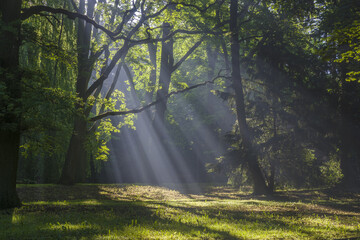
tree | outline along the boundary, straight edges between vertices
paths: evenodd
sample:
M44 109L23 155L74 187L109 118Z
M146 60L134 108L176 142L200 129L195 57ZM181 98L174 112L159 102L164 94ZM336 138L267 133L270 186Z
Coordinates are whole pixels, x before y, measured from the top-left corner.
M76 77L76 30L72 20L62 15L50 17L35 16L22 22L22 44L20 50L20 65L27 70L22 79L22 128L18 177L18 182L56 183L60 176L60 168L63 164L66 151L71 134L74 109L76 98L73 90ZM65 8L70 4L66 2L47 1L48 6L56 8ZM35 5L41 1L33 1Z
M20 19L20 15L22 0L6 0L0 2L1 19L0 46L0 73L1 77L0 88L0 115L1 113L0 128L0 209L16 207L20 206L20 201L16 192L16 177L19 154L20 136L20 119L21 77L19 65L20 30L21 24Z
M69 145L69 147L62 172L59 182L63 184L71 184L74 182L83 182L86 176L87 160L87 153L85 148L85 144L87 133L87 123L85 117L87 116L82 116L76 115L74 121L74 128ZM89 23L85 23L85 20L78 19L77 44L78 51L77 52L77 58L78 70L76 84L76 92L81 99L86 103L86 98L85 96L86 92L93 68L94 60L89 58L94 58L93 56L89 56L90 47L92 32L92 25ZM96 2L95 0L90 0L87 5L86 16L92 19ZM85 0L81 0L79 6L79 13L85 14ZM81 106L77 106L77 108L81 108Z
M247 165L253 181L253 188L254 194L268 194L269 190L266 184L265 179L261 171L260 166L258 161L258 157L253 145L253 138L252 134L249 130L248 125L246 121L245 104L244 97L242 80L240 72L240 59L239 55L240 49L239 42L239 38L238 15L241 20L243 16L248 10L249 5L246 1L241 12L242 13L238 14L238 0L231 0L230 9L230 20L231 44L231 63L232 69L231 78L233 86L235 92L236 110L237 117L240 134L243 147L246 153L245 158Z
M338 138L337 146L339 147L340 159L340 165L344 176L340 185L342 189L358 189L360 185L360 163L358 159L360 155L357 137L360 132L358 123L360 118L359 111L360 101L359 96L360 88L357 82L358 78L359 60L359 36L358 32L359 26L358 22L360 10L360 6L357 1L347 0L341 1L329 2L322 13L322 21L319 28L319 33L323 36L327 36L325 45L323 45L321 51L324 60L330 61L329 68L330 75L333 86L331 93L332 97L336 99L335 104L337 122L334 127L335 133Z

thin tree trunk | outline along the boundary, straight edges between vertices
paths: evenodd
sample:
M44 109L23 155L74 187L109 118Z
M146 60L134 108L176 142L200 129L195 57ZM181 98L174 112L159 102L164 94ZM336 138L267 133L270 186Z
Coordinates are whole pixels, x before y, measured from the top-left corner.
M21 204L16 191L16 176L19 157L20 135L20 117L18 113L16 113L20 107L18 101L21 96L20 87L21 77L19 74L19 52L20 40L19 42L21 0L2 0L0 4L1 17L2 25L9 25L9 29L4 27L0 33L0 67L2 71L0 76L1 82L6 88L8 94L12 99L10 104L15 104L15 108L10 113L8 109L0 121L0 196L0 209L19 207ZM9 103L0 102L0 109L7 109Z
M231 52L232 60L231 58L232 70L232 81L235 92L235 96L237 116L242 142L244 147L247 152L247 156L246 160L248 167L250 173L253 181L253 194L268 194L269 192L257 158L258 158L257 154L254 150L252 136L250 132L246 121L245 108L243 89L242 81L240 73L240 58L239 54L240 46L238 40L238 28L237 24L238 16L238 0L231 0L230 11L230 20L231 42Z
M217 56L218 48L212 49L212 47L209 42L206 48L206 49L208 61L208 80L211 80L214 76L215 66L216 68ZM213 85L208 85L206 86L207 90L207 94L206 98L207 106L207 110L208 114L213 114L215 111L215 102L218 98L210 91L213 90ZM213 122L211 128L214 129L218 126L214 123Z
M269 190L270 192L274 192L275 184L275 165L274 161L275 159L270 159L270 175L268 184ZM277 137L277 116L275 108L275 101L274 99L273 106L273 138L276 139ZM279 150L278 149L277 147L275 148L273 148L275 153ZM275 154L274 158L277 156Z
M148 43L148 48L150 60L153 68L150 73L149 82L148 86L149 88L145 95L145 99L147 104L152 102L153 100L154 91L154 87L156 83L156 79L157 61L156 62L157 54L157 43Z

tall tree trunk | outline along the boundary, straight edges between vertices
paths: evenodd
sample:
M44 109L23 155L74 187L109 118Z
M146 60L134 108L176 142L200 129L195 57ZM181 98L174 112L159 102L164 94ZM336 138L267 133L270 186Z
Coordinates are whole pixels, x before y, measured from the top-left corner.
M85 145L87 130L87 124L86 119L82 116L75 116L74 123L74 130L70 142L61 176L59 182L61 184L70 185L79 182L84 182L86 179L86 172L88 165L87 159L88 161ZM90 23L85 24L84 20L78 19L78 26L77 43L78 51L78 73L76 85L76 92L81 99L86 103L86 92L92 71L92 66L89 60L90 43L92 27ZM88 0L87 15L90 19L93 17L94 9L96 2L95 0ZM85 12L85 0L80 0L79 11L84 14ZM76 107L80 109L81 105Z
M341 189L346 189L351 191L355 190L359 190L360 186L360 172L359 155L358 126L356 126L356 121L353 117L353 114L358 111L357 107L354 107L353 98L357 91L358 93L358 83L354 82L345 82L346 74L347 70L341 65L342 79L340 89L340 93L338 103L338 108L340 120L338 130L338 134L340 142L340 166L343 174L343 178L340 184Z
M10 97L12 102L7 103L1 99L0 106L1 110L5 109L5 114L0 121L0 205L0 209L12 208L20 206L21 204L16 191L16 176L19 157L20 135L20 117L18 112L20 107L18 101L21 96L20 88L21 78L19 74L19 52L20 40L19 42L21 0L1 0L0 6L2 26L0 34L0 66L1 72L0 79L0 83L6 87L6 92ZM14 108L9 112L9 104L14 104Z
M159 88L156 94L156 101L161 100L158 104L155 105L155 112L153 120L153 126L155 133L156 133L161 145L160 148L165 152L166 158L170 161L176 176L171 180L179 181L183 181L183 174L179 165L180 163L176 161L178 156L174 156L174 150L171 146L171 137L168 132L165 122L165 113L167 109L167 99L163 99L169 93L169 87L171 80L171 75L174 70L173 42L172 38L168 39L168 40L162 41L160 73L159 78ZM168 23L163 23L163 38L166 38L171 32L171 25ZM155 147L155 149L159 149L159 147Z
M256 152L253 146L253 138L250 132L246 121L245 108L243 89L242 81L240 73L240 58L239 53L240 47L238 37L239 36L237 23L238 19L238 0L231 0L230 11L230 20L231 42L231 56L232 72L231 76L233 85L235 92L235 96L237 116L242 142L244 147L247 152L247 157L246 161L253 181L253 188L254 194L268 194L269 192L268 188L266 184L265 179L258 162L258 157Z
M161 60L160 72L159 81L159 88L160 88L157 92L156 96L156 100L162 99L168 94L169 86L171 81L171 77L172 69L174 61L173 56L173 40L172 38L168 40L162 41ZM154 123L163 123L165 118L165 112L167 108L167 101L162 101L155 106L155 110ZM170 23L163 23L163 38L165 38L170 34L171 28Z
M73 133L70 140L69 146L65 160L64 166L62 172L59 182L61 184L67 185L71 185L78 182L84 182L86 177L87 159L87 155L84 143L85 143L87 130L87 124L85 119L80 116L76 116L75 121Z

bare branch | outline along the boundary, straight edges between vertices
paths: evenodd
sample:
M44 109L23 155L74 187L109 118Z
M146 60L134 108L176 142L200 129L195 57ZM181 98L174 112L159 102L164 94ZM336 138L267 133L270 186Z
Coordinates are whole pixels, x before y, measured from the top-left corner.
M60 21L56 16L48 14L41 13L38 15L45 17L50 24L55 28L55 24L48 18L50 17L54 18L57 22L59 25L60 23Z
M125 11L122 22L119 24L114 33L115 36L120 34L122 31L126 23L130 20L137 10L135 7Z

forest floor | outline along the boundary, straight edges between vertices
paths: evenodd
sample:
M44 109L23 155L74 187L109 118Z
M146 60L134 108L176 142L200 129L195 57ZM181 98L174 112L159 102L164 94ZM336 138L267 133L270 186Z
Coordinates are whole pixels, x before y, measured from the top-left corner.
M262 196L258 197L229 187L202 185L172 186L163 187L142 185L128 185L83 184L72 186L46 185L18 185L18 193L24 204L21 208L0 211L0 239L149 239L355 239L360 238L360 194L341 194L322 190L282 191L271 197Z

